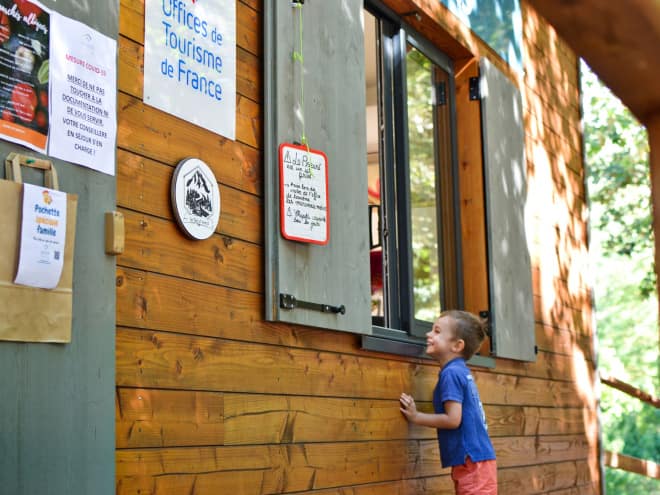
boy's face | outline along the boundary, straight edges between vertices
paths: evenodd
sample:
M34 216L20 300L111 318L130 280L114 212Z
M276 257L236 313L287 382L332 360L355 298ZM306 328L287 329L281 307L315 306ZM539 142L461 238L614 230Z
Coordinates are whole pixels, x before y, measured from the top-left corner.
M426 353L439 361L445 361L454 357L459 354L462 349L461 341L455 338L454 327L455 323L451 317L441 317L436 320L431 330L426 335L426 342L427 344Z

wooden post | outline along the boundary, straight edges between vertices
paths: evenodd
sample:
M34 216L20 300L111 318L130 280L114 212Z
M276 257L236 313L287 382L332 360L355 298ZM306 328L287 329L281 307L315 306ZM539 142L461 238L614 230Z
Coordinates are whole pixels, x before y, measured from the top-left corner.
M648 134L650 153L649 161L650 171L653 221L654 241L655 251L654 258L655 262L656 284L657 295L660 302L660 113L655 113L645 121ZM660 323L660 313L658 320Z

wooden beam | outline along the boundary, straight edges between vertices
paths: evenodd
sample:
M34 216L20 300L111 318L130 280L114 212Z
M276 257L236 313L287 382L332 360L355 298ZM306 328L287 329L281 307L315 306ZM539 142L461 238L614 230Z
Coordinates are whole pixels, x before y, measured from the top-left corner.
M549 21L558 33L580 57L584 58L592 69L603 81L644 124L648 121L648 117L660 109L660 87L657 83L660 72L660 67L657 62L657 48L660 44L660 3L655 0L629 0L625 2L605 2L601 0L578 0L558 2L554 0L526 0L530 5Z
M601 375L600 379L602 383L621 391L643 402L650 404L656 408L660 408L660 399L649 394L613 377Z
M657 479L660 479L660 465L657 464L651 461L644 460L614 452L606 451L605 454L605 466L626 471Z
M651 197L653 220L652 224L654 233L655 254L654 255L656 280L656 295L660 299L660 110L647 120L646 124L648 136L650 153L649 161L651 188ZM660 321L660 315L657 320Z

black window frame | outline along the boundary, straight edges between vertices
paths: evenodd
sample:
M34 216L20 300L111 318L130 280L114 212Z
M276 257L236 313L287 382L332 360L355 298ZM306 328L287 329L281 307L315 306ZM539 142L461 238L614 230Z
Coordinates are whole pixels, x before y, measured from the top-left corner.
M398 354L422 356L425 348L425 333L431 329L433 323L414 319L411 213L409 175L406 71L406 52L408 44L418 50L436 66L447 73L446 103L449 107L450 145L450 165L451 197L448 205L440 199L437 204L438 264L443 282L440 286L442 309L463 308L463 300L459 197L454 70L452 60L404 22L404 20L377 0L365 0L364 9L375 17L378 26L376 39L378 56L378 93L380 141L380 161L382 197L381 215L388 226L396 225L393 233L390 228L383 241L384 266L387 272L384 276L384 297L388 303L386 307L386 326L374 323L371 336L363 336L362 343L364 348ZM452 268L442 258L448 247L443 238L448 228L452 242L450 257L454 260ZM436 161L436 191L440 191L441 170ZM448 278L453 280L449 295L445 282ZM440 218L451 218L451 225L441 224ZM449 212L440 210L449 205Z

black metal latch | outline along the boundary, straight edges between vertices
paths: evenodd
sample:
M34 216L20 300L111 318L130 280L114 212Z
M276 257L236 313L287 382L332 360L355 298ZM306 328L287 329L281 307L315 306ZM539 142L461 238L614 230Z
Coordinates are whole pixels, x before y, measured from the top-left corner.
M288 294L280 294L280 308L287 309L293 309L297 308L306 309L317 311L324 313L345 314L346 310L344 305L336 306L299 300L295 296Z
M443 81L439 81L441 82L436 83L434 97L436 106L445 106L447 103L447 94L446 83Z
M481 98L480 83L480 77L469 77L469 100L478 100Z

